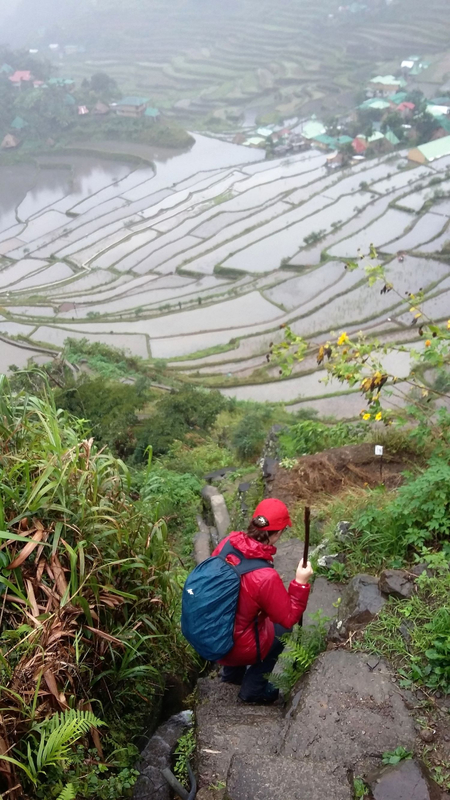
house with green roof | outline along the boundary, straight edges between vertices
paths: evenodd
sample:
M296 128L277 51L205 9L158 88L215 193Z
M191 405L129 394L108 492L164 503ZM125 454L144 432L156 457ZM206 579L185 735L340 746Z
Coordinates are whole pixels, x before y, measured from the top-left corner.
M160 112L157 108L151 107L147 107L145 111L144 116L153 120L157 119L161 116Z
M311 140L318 136L326 134L326 129L322 122L321 122L316 119L312 119L302 124L301 130L301 135L304 139Z
M4 63L0 68L0 74L8 76L13 74L15 70L14 69L13 67L12 67L6 63Z
M425 164L431 163L439 159L450 155L450 135L438 139L424 144L410 150L408 154L408 159L416 163Z
M17 131L23 130L28 124L22 117L18 116L17 115L11 124L11 128Z
M396 146L400 143L400 139L396 136L394 132L388 128L385 133L385 138L388 142L394 146Z
M382 98L377 97L373 97L366 100L358 107L362 110L385 110L390 108L391 104L386 100Z
M148 98L136 96L128 96L123 98L117 103L116 110L117 115L134 118L139 118L143 116L150 101Z
M391 95L387 98L390 102L396 104L394 105L399 105L402 103L407 99L408 93L403 91L399 91L401 92L396 92L395 94Z

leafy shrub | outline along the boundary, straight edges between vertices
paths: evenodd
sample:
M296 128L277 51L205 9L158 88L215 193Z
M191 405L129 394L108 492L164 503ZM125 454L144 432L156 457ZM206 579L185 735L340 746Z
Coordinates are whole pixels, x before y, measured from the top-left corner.
M368 428L364 423L340 423L329 425L311 420L305 420L292 425L286 430L281 432L279 438L282 456L288 458L306 454L313 454L329 448L341 446L361 441L366 435Z
M212 427L218 414L229 405L229 401L217 391L205 391L188 387L178 392L166 394L158 403L155 411L150 418L145 421L137 431L137 444L135 452L135 461L140 462L147 460L145 454L147 447L151 445L155 455L162 455L166 454L175 440L183 440L186 434L193 433L204 435L208 433Z
M244 415L234 430L232 438L232 443L239 457L243 460L249 460L253 459L260 454L266 437L266 432L262 415L256 411L251 411Z
M275 686L282 690L285 695L289 695L297 682L310 667L318 656L326 647L327 625L329 618L323 615L321 609L310 616L314 623L307 627L295 626L292 633L285 634L282 638L285 644L285 648L278 659L281 666L281 673L271 674L271 680Z
M0 470L2 489L0 508L0 540L6 543L0 549L0 589L3 593L1 633L0 700L9 715L3 718L1 734L8 754L20 753L29 771L20 776L17 764L11 764L16 782L23 779L26 792L36 780L35 797L46 799L63 791L68 779L81 797L112 798L127 795L134 776L130 773L125 781L116 772L133 766L136 755L127 750L129 761L116 768L117 758L107 764L108 781L125 789L118 795L90 789L86 782L86 744L80 745L84 755L76 761L71 737L60 745L71 750L66 759L72 763L67 776L53 751L40 746L42 725L57 726L54 706L77 708L89 698L102 709L102 717L112 723L104 740L105 754L89 754L90 771L93 775L116 750L122 724L126 725L126 744L155 709L157 693L163 690L166 670L183 674L193 662L176 623L179 609L179 587L183 574L169 548L167 526L157 513L157 503L138 500L131 490L131 475L123 463L85 437L85 425L57 407L48 386L43 398L13 393L6 377L0 376ZM50 706L48 690L42 691L44 679L56 698ZM48 743L53 729L45 734ZM36 749L30 737L37 737ZM52 758L44 762L46 752Z

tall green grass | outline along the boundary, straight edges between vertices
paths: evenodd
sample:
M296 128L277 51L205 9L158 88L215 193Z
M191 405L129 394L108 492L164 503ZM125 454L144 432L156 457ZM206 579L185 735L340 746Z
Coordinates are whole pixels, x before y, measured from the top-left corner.
M83 740L82 748L95 746L99 766L121 742L126 748L139 721L155 712L168 672L182 676L193 664L178 629L179 588L184 574L177 557L170 551L166 523L158 511L158 498L147 492L143 501L133 489L130 472L125 464L84 436L84 423L56 407L52 391L45 385L40 397L13 392L7 379L0 375L0 698L3 711L0 734L10 757L26 765L28 757L26 744L35 726L59 711L95 706L95 712L110 724L101 741L99 733ZM92 790L76 748L68 748L63 767L58 763L42 774L32 774L43 793L35 796L50 797L64 789L63 770L72 769L71 780L79 798L116 796L103 793L102 780L111 782L118 764L124 767L124 758L112 759ZM1 793L16 783L29 790L30 776L10 761ZM150 479L150 465L143 477Z

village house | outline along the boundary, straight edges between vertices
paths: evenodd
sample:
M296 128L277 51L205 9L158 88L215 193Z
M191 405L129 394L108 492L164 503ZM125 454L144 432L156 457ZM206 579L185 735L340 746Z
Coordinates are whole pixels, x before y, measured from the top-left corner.
M9 79L13 84L20 89L23 83L30 84L34 79L32 73L29 71L16 71L11 75L9 75Z
M150 99L136 96L127 96L119 101L116 106L116 112L118 116L122 116L134 118L139 118L143 116L148 105Z
M98 101L94 107L93 110L93 114L96 115L100 116L109 114L110 110L110 106L100 101Z
M385 76L377 76L372 79L369 82L367 89L367 95L374 97L387 97L392 94L394 94L404 87L407 84L403 78L398 79L391 75Z
M159 110L156 108L151 107L147 107L144 113L144 116L154 121L158 119L161 115Z
M11 128L16 131L20 131L24 129L28 124L22 117L18 116L17 115L11 124Z
M408 159L416 163L425 164L431 163L443 157L450 155L450 135L424 144L410 150L408 154Z
M11 134L7 134L4 138L1 144L1 149L12 149L17 148L20 144L20 140L15 136Z

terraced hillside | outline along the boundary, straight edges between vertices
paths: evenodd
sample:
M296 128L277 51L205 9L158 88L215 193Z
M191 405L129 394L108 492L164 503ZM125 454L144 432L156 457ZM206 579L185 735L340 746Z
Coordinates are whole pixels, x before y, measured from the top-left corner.
M388 273L400 292L426 290L425 308L433 318L448 319L450 295L449 232L450 158L435 162L433 166L412 166L400 154L365 163L347 171L328 174L323 153L314 150L282 160L260 161L261 153L199 136L192 152L157 165L157 170L65 156L37 167L33 186L27 190L24 167L11 167L7 176L11 188L0 219L0 307L0 332L10 340L2 345L2 367L26 362L35 348L60 349L67 338L85 338L127 348L145 358L164 359L180 378L221 388L224 393L244 399L277 400L292 404L314 401L318 408L341 413L335 394L343 392L339 385L323 384L313 357L306 359L290 380L278 381L278 368L265 360L270 341L280 341L285 323L312 342L322 341L334 329L365 329L391 339L413 339L404 310L396 296L368 292L358 272L346 272L341 261L374 243L388 267ZM346 396L342 414L355 413L359 399ZM405 362L396 365L400 377L410 357L405 353ZM409 255L401 263L395 256L400 249ZM12 340L19 335L23 339L21 349Z
M92 73L93 69L104 68L116 78L126 92L150 94L154 102L180 116L210 123L212 114L233 121L240 112L253 108L259 111L277 110L282 116L297 113L306 104L315 101L318 109L323 105L330 113L349 103L346 93L359 87L380 61L403 58L411 51L432 54L447 48L450 19L450 7L446 0L432 0L427 4L414 0L398 0L388 6L381 0L367 1L368 12L342 13L338 0L239 0L221 3L198 0L176 0L169 4L156 0L136 0L125 5L114 0L84 0L63 4L48 0L36 7L34 0L23 0L10 31L21 41L33 42L36 28L47 23L47 38L56 37L63 43L74 40L86 46L86 55L68 58L65 66L78 78Z

